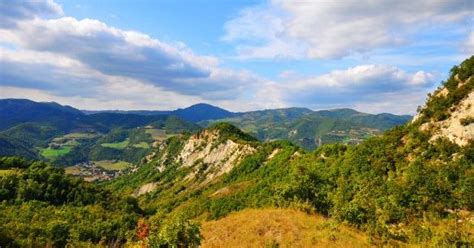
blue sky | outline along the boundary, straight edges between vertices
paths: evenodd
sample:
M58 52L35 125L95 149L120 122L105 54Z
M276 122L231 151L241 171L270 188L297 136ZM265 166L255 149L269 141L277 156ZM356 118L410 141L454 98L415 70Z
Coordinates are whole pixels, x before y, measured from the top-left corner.
M413 114L417 106L423 103L427 93L439 86L451 67L474 53L473 2L465 0L451 1L327 1L323 0L305 1L276 0L272 1L144 1L101 1L35 0L35 1L0 2L0 98L28 98L39 101L54 101L83 109L172 109L202 102L213 104L235 111L241 111L295 106L322 109L347 107L370 113L389 112L403 114Z

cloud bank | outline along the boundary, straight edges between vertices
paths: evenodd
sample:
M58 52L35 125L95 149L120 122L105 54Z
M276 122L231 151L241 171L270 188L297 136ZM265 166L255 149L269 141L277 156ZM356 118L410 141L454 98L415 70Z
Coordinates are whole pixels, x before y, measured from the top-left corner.
M97 97L101 95L109 95L120 94L113 85L135 82L134 89L145 95L152 91L155 95L154 104L164 101L163 95L175 95L176 99L172 101L173 107L181 106L180 102L188 102L184 98L200 101L217 101L234 100L244 95L247 88L252 89L261 79L247 71L228 70L219 66L219 61L216 57L196 55L182 43L166 43L139 32L117 29L97 20L87 19L78 20L72 17L64 16L61 7L52 1L26 1L8 5L2 2L0 9L8 15L2 15L8 25L0 26L0 65L4 69L0 70L1 86L42 90L58 96L70 96ZM135 100L144 101L140 97Z
M49 1L21 1L10 3L0 2L0 98L27 98L43 101L54 101L86 109L170 109L187 106L199 102L206 102L236 111L243 111L267 108L298 106L320 109L342 107L350 107L369 112L413 113L417 105L423 101L425 94L435 86L436 73L419 70L408 70L388 64L365 64L321 73L317 75L301 75L296 71L284 69L276 79L265 78L252 71L225 68L220 57L198 54L181 42L165 42L150 35L132 30L124 30L94 19L77 19L67 15L57 3ZM469 14L469 1L464 0L454 3L447 1L422 1L410 4L401 4L397 1L372 2L350 1L342 5L340 1L297 2L275 1L242 10L238 16L224 24L225 33L220 42L235 43L239 58L334 59L390 46L400 46L410 41L412 33L430 24L448 25L465 19ZM469 38L462 46L468 53L472 53L472 31Z

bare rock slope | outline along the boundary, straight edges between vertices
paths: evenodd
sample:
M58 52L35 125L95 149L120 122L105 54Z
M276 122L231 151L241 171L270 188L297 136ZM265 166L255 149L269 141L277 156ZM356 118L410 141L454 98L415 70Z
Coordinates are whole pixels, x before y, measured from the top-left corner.
M196 187L200 187L210 183L224 174L229 172L242 161L243 158L256 152L255 148L252 144L252 138L240 132L241 137L232 137L228 136L229 133L234 134L235 130L228 131L226 128L235 128L224 125L220 127L205 129L200 132L188 137L180 137L180 145L173 148L171 144L163 143L152 153L146 158L146 162L154 164L155 170L161 173L171 166L175 166L186 175L181 179L182 183ZM139 196L153 191L159 186L160 182L149 182L136 189L134 195Z
M420 130L428 132L432 135L431 142L440 138L446 138L460 146L464 146L468 145L470 141L474 140L474 91L472 91L472 86L474 82L474 78L470 77L464 80L459 79L458 75L454 75L453 79L457 84L457 86L450 90L446 86L436 90L432 97L440 102L449 100L450 97L463 96L459 101L445 109L443 114L444 118L440 120L432 117L427 119L420 126ZM424 106L420 113L415 116L413 120L414 123L426 116L428 106ZM459 93L463 90L462 94Z

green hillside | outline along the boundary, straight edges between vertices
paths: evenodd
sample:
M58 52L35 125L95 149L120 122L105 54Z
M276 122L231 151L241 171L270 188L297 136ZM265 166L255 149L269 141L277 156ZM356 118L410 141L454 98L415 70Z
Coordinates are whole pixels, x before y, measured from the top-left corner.
M57 104L39 103L23 100L8 99L0 101L0 114L10 123L10 127L0 132L0 156L20 156L32 159L43 159L58 165L66 166L91 160L103 160L112 159L125 160L129 162L138 162L148 151L155 139L149 132L153 130L158 130L168 135L172 135L184 132L193 132L199 129L198 125L182 120L174 116L161 115L157 116L146 116L130 114L102 113L86 115L77 110ZM34 116L29 116L20 110L37 111ZM126 138L130 139L130 144L124 143ZM29 119L25 122L19 122L19 121ZM43 112L47 114L41 116Z
M384 131L395 126L404 124L412 118L409 116L399 116L388 114L382 114L374 115L361 113L351 109L341 109L318 111L313 111L303 108L288 108L284 109L267 110L251 112L241 113L232 117L210 121L201 122L201 125L208 125L214 122L228 122L263 141L282 140L288 140L309 150L313 149L324 144L337 143L349 143L356 144L369 137L380 134Z
M73 243L80 246L95 243L109 244L120 243L134 236L130 231L134 229L141 212L133 198L121 197L116 195L111 192L92 184L86 183L79 179L64 175L64 171L50 166L42 162L30 162L13 158L2 158L0 162L0 169L14 169L15 173L0 174L0 243L2 247L43 247L48 246L63 247L68 243Z

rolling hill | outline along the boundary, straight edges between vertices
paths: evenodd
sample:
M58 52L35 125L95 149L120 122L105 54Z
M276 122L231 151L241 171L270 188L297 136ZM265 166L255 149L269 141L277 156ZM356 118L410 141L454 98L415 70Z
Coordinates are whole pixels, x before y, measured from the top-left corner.
M232 124L262 141L283 140L288 140L309 150L311 150L323 144L338 143L345 143L356 144L365 139L371 136L378 135L394 126L401 125L412 119L412 117L407 115L395 115L386 113L378 114L371 114L363 113L350 109L341 109L314 111L304 108L295 108L273 109L257 111L243 112L231 112L218 107L207 104L201 103L186 108L168 111L83 111L88 114L107 113L134 114L146 116L155 115L171 115L198 124L203 127L207 127L217 122L227 122Z
M46 159L60 165L68 165L93 159L125 159L130 162L135 162L139 160L150 150L146 147L153 145L154 139L148 131L158 130L169 133L193 132L199 129L197 125L174 116L164 115L148 115L109 113L86 114L74 108L53 103L34 102L29 100L19 99L5 99L0 101L0 113L3 130L0 130L0 143L4 144L0 148L0 156L7 156L17 155L33 159ZM100 142L122 142L130 136L134 136L129 146L122 150L103 147ZM147 142L148 146L137 147L139 143ZM121 137L113 134L114 133L122 133Z
M407 115L401 116L390 114L379 114L375 115L363 113L350 109L339 109L318 111L314 111L303 108L288 108L282 109L268 110L240 113L232 117L210 121L201 122L200 124L205 126L217 122L228 122L263 141L280 140L288 140L309 150L313 149L324 144L337 143L347 143L356 144L369 137L380 134L384 131L398 125L402 125L413 117Z
M86 114L110 113L127 114L133 114L149 116L150 115L168 115L175 116L187 121L193 122L197 122L207 120L219 119L224 118L231 117L237 114L209 104L201 103L197 103L199 104L192 105L186 108L178 109L171 111L167 111L139 110L132 110L128 111L116 110L98 110L100 111L81 110Z
M329 143L357 143L371 136L380 134L384 130L404 123L411 117L386 114L372 115L362 113L349 109L318 111L300 108L279 109L239 113L235 113L207 104L196 104L187 108L170 111L81 111L68 106L63 106L56 103L36 102L23 99L2 99L0 103L0 115L3 121L0 127L0 141L5 145L0 148L0 156L19 155L34 159L45 158L58 164L69 165L79 162L84 162L91 158L100 159L121 159L128 158L127 162L136 162L147 153L149 149L135 149L145 141L149 146L154 142L141 134L142 139L123 150L109 148L101 146L96 138L107 134L116 129L128 130L129 135L138 134L130 129L143 128L147 126L170 133L194 132L202 126L208 126L216 122L228 122L233 124L262 141L281 140L288 140L309 150L321 145ZM65 146L53 141L69 134L96 134L95 138L72 140L69 144L77 144L72 146ZM112 142L125 142L125 136Z

